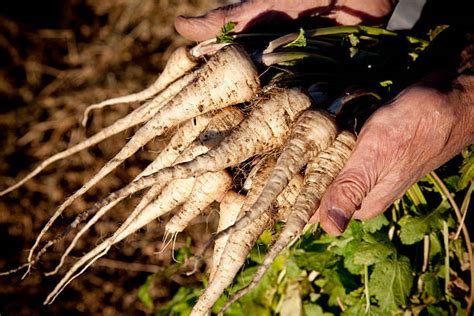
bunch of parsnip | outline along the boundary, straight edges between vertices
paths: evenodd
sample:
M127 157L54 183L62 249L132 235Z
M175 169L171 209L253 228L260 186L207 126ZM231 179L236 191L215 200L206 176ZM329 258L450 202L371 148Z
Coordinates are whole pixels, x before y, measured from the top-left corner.
M54 162L66 158L130 127L143 124L124 147L97 173L59 207L44 227L30 251L25 267L29 269L53 245L91 215L90 219L77 233L52 274L57 272L82 235L118 202L139 191L148 190L128 218L112 235L81 258L70 268L44 302L50 304L66 286L114 245L155 219L174 210L174 215L167 224L164 238L170 243L198 216L215 201L220 202L219 227L207 245L215 245L209 283L193 310L193 315L205 315L233 280L259 236L277 221L287 222L251 283L227 303L226 307L255 286L275 258L290 242L299 237L309 220L318 209L319 202L326 189L345 164L356 141L355 134L368 116L383 102L409 82L408 68L427 46L428 42L381 29L361 26L323 28L280 36L273 34L243 34L236 36L225 35L192 48L181 47L171 56L163 73L150 87L138 93L112 99L91 106L85 111L84 126L91 110L126 102L143 102L142 106L84 141L47 159L23 179L0 193L4 195L20 186ZM131 183L101 199L87 210L79 214L61 234L37 251L43 236L69 205L154 138L165 133L173 134L167 145L148 166ZM233 168L250 161L254 161L243 186L234 182ZM195 258L198 264L205 249Z

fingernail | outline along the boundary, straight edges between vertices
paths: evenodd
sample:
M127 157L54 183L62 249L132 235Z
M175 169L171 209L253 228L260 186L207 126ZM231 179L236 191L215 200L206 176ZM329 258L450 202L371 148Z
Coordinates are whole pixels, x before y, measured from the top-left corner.
M349 218L346 217L346 215L342 209L336 208L330 208L327 214L328 218L332 221L342 234L342 232L344 232L349 222Z

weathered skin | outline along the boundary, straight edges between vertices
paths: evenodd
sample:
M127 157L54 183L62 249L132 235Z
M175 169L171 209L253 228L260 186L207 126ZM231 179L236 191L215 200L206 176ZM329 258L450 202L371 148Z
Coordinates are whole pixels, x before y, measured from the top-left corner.
M271 23L274 21L280 23L284 20L292 21L302 17L306 17L318 15L327 17L333 19L339 24L351 25L358 24L362 22L379 23L383 21L394 8L396 1L392 0L312 0L308 1L290 0L283 1L279 0L248 0L240 3L223 7L213 10L202 16L192 18L180 16L175 19L175 29L183 36L191 40L202 41L216 36L224 24L231 21L237 23L233 32L241 32L255 26Z
M472 95L474 83L472 78L459 78L464 85L447 92L442 92L430 86L430 82L420 83L405 90L394 100L378 111L371 117L362 130L355 148L347 164L325 194L321 203L319 216L324 229L334 235L343 232L350 218L369 219L383 212L397 199L403 195L413 183L457 154L466 146L474 142L474 107Z

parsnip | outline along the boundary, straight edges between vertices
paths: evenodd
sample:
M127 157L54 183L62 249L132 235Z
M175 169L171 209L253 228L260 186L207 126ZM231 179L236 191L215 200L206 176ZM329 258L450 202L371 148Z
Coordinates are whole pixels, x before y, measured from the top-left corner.
M236 231L229 235L227 241L214 274L200 298L193 308L191 315L206 315L224 291L232 282L235 276L241 268L256 241L265 229L269 228L278 215L269 208L257 219L242 230ZM240 216L244 216L244 211L253 204L258 197L275 164L275 159L269 159L261 168L256 177L253 185L240 212ZM298 174L290 181L289 186L280 194L284 196L283 200L292 200L291 196L297 195L294 191L299 192L303 181L302 176ZM277 204L275 209L280 208Z
M218 231L222 230L226 228L235 223L238 216L245 201L245 196L240 194L233 191L228 191L220 203L219 212L219 220L217 230ZM214 246L212 260L212 264L210 269L210 273L209 280L212 281L217 270L219 262L223 252L229 236L224 236L215 241Z
M277 161L277 163L259 197L249 210L244 217L240 218L234 225L214 235L211 239L212 240L228 233L233 230L240 230L244 228L260 216L267 210L276 198L287 186L292 177L302 169L312 157L329 146L334 140L337 134L337 128L334 119L324 112L309 110L302 114L298 120L292 133L289 139Z
M132 194L158 183L166 183L172 179L185 178L200 175L207 172L222 170L230 166L234 166L257 154L261 154L278 148L285 142L290 133L291 125L303 111L311 105L309 98L298 89L280 89L270 94L268 99L257 103L247 119L234 129L230 135L217 146L204 155L200 155L191 161L163 169L154 174L140 178L121 189L114 192L104 199L96 203L89 211L93 212L109 204L119 201Z
M137 178L170 165L175 161L180 162L187 161L195 157L208 151L208 149L216 145L236 125L243 119L243 115L241 111L234 107L229 107L218 111L210 119L209 117L213 114L207 113L190 120L181 128L175 133L165 148L149 166L136 177ZM98 211L76 235L71 243L62 255L59 263L53 271L47 273L46 275L51 275L57 273L59 269L63 264L66 257L75 246L82 235L117 203L112 203ZM165 184L156 184L150 188L131 214L129 218L133 218L158 196ZM38 253L34 261L38 261L39 257L46 252L48 248L55 244L61 238L57 238L47 243ZM79 220L74 220L66 230L68 231L74 228L79 224ZM197 138L198 132L202 132L196 144L189 145L189 143ZM86 218L85 214L79 214L78 219ZM181 154L185 147L189 148L178 158L179 154ZM204 128L208 129L202 133Z
M165 227L165 234L173 237L184 230L194 218L201 214L204 209L209 206L212 202L220 200L231 187L232 183L232 177L225 171L223 171L206 173L198 177L194 185L194 187L189 199L185 202L178 212L168 222Z
M254 65L244 50L237 46L231 45L214 55L210 59L201 69L199 75L195 80L159 110L157 114L140 129L136 133L132 138L120 151L117 155L113 158L86 183L60 206L53 215L40 233L28 256L28 261L31 262L34 251L42 237L56 219L75 199L79 197L109 173L153 138L186 120L202 114L224 108L230 105L248 101L253 97L259 87L258 75ZM229 80L222 80L225 76Z
M163 71L151 86L142 91L128 95L114 98L103 101L99 103L88 106L84 112L84 116L82 121L82 125L85 126L87 122L90 111L119 103L126 103L142 101L147 99L167 88L172 83L193 69L197 65L198 61L189 53L189 49L186 47L179 47L171 54Z
M290 242L299 237L311 217L318 209L320 200L327 188L341 170L348 159L355 144L355 136L351 133L347 131L343 131L337 137L334 143L329 148L318 155L308 163L304 180L303 190L297 198L293 208L288 218L285 226L276 242L272 245L263 262L248 285L244 288L240 290L226 303L221 312L224 312L227 308L241 297L251 291L258 283L274 261L278 255Z

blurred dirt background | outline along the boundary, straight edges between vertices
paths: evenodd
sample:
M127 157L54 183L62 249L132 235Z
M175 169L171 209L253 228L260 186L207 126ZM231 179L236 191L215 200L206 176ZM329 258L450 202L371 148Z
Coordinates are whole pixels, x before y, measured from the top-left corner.
M36 1L19 0L0 3L0 189L4 189L33 169L41 160L82 140L123 116L139 104L119 105L100 111L93 112L93 118L85 129L80 126L83 110L88 105L107 98L139 91L151 83L163 67L167 58L174 48L187 43L175 33L173 26L174 17L180 14L198 15L222 3L217 0L66 0ZM153 312L141 303L137 296L138 289L151 273L157 273L159 284L151 293L155 302L166 302L182 284L199 284L198 277L184 278L170 272L173 262L169 250L157 255L162 240L162 225L157 222L119 244L65 290L52 305L43 306L42 302L48 293L59 280L59 276L45 277L43 273L53 268L67 243L61 243L40 262L26 279L20 280L23 272L0 278L0 315L135 315ZM0 198L0 269L4 271L25 262L28 250L32 245L36 236L58 205L116 153L134 131L130 129L90 149L54 164L20 188ZM153 156L153 151L159 149L164 139L157 139L75 203L57 223L52 233L58 233L79 211L84 209L94 201L130 181ZM79 256L106 237L124 220L128 212L138 201L135 197L122 203L94 228L78 246L72 256ZM200 244L210 230L210 222L195 225L177 241L177 249L186 243L187 236L193 236L192 248Z

